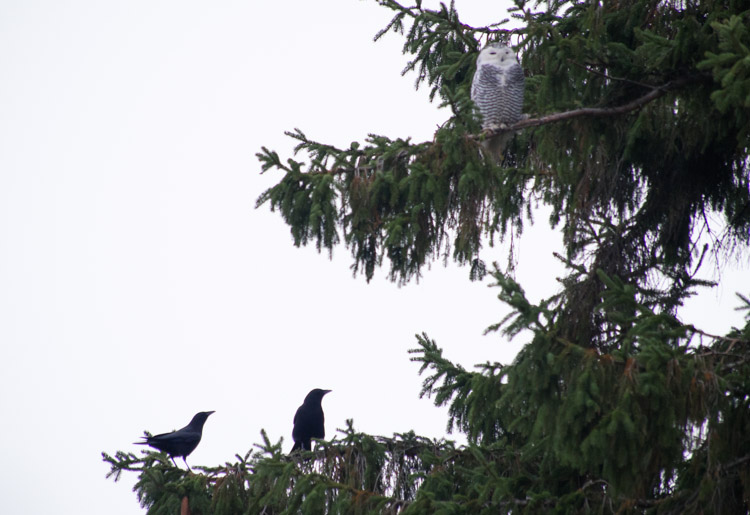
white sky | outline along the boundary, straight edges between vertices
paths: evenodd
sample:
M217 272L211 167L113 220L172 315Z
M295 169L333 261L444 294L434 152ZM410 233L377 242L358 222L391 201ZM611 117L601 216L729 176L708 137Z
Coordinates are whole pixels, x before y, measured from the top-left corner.
M481 336L484 329L507 313L486 283L469 283L467 269L434 265L419 282L399 288L379 277L370 283L351 277L349 252L339 248L332 261L310 248L294 249L287 226L266 207L254 210L256 196L281 177L272 171L261 177L255 154L263 144L288 158L292 143L282 132L298 126L312 138L343 146L372 132L424 141L449 115L428 102L425 91L414 92L412 76L402 77L401 39L393 34L375 45L371 39L392 14L374 3L342 0L267 2L132 1L128 2L6 0L0 4L0 404L4 418L0 430L0 492L3 513L141 514L133 491L134 473L117 483L107 480L100 452L139 451L133 444L145 429L160 433L184 426L196 411L217 410L206 424L202 443L189 459L192 465L224 463L259 442L261 428L290 448L292 415L310 388L333 388L324 401L329 437L351 417L358 430L384 435L411 430L433 438L445 435L445 411L418 397L421 380L406 351L417 345L413 334L425 331L455 360L467 367L488 360L509 362L523 341L506 342L498 335ZM543 214L521 242L517 277L533 300L555 293L560 269L549 254L560 235L547 229ZM725 272L725 285L702 296L685 312L696 324L718 333L740 323L733 292L750 283L747 268ZM466 22L484 26L505 16L503 9L487 14L486 2L465 0L456 3ZM498 248L489 258L504 262L507 255Z

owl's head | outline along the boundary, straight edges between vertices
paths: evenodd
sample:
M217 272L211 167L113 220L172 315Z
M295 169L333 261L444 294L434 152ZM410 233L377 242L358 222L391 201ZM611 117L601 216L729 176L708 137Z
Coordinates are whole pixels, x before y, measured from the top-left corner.
M477 67L484 65L489 65L502 68L514 65L518 62L516 58L515 54L511 48L501 43L494 42L489 44L481 50L477 59Z

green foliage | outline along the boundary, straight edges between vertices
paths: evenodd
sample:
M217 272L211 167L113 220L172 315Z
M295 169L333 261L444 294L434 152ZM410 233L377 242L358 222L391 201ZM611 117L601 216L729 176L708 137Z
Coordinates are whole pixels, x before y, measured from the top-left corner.
M511 365L483 364L473 373L443 358L441 349L426 335L417 336L419 347L411 351L424 372L429 370L422 395L435 395L436 404L449 406L451 426L466 433L470 444L461 448L448 441L433 441L408 433L385 438L355 432L350 420L340 439L321 443L315 451L289 457L263 433L263 443L234 463L218 467L198 467L199 475L176 469L164 454L144 450L142 459L123 451L103 458L113 467L109 475L118 478L123 470L140 473L135 489L148 514L177 513L183 498L188 498L191 512L216 514L257 513L599 513L594 505L625 512L694 512L733 513L747 508L746 479L750 462L750 338L750 314L744 327L723 338L713 338L710 347L693 341L706 335L668 315L658 314L635 301L635 289L599 273L608 286L607 301L599 306L603 315L625 320L622 313L629 313L627 329L618 335L623 350L606 355L560 338L554 326L527 324L531 340ZM498 285L519 310L515 316L547 309L527 302L514 283L495 270ZM750 312L749 299L742 297L744 310Z
M448 256L471 267L472 280L490 276L510 314L486 330L527 343L510 365L487 361L471 371L446 359L437 343L422 332L410 353L425 377L421 394L448 408L447 429L467 435L465 447L403 433L389 438L357 433L350 422L339 438L319 444L315 452L289 457L263 433L263 443L234 463L186 475L158 453L104 455L116 480L126 470L138 472L137 495L150 514L175 513L186 497L192 513L430 513L747 513L750 499L750 299L739 294L746 324L723 335L711 335L677 317L678 308L701 288L713 286L695 277L707 256L746 255L750 241L750 6L741 1L549 1L544 5L518 0L510 12L524 27L506 30L506 20L479 28L462 23L453 4L434 10L377 0L395 16L375 39L392 32L401 35L410 60L405 69L450 113L431 141L418 143L374 134L343 149L309 139L300 129L288 133L305 159L283 159L265 146L258 155L264 172L281 171L279 182L257 198L287 221L296 245L315 244L319 251L343 244L352 252L354 272L369 278L387 261L390 279L402 283L420 275L423 265ZM497 39L515 42L528 75L524 110L533 118L519 122L500 166L484 160L478 148L482 137L468 90L481 41ZM479 259L479 250L523 226L540 202L551 210L550 223L563 231L565 272L559 293L534 303L510 274ZM708 222L721 219L720 230Z
M130 453L119 452L113 457L103 452L103 459L113 467L109 475L117 480L123 470L140 472L139 480L135 486L140 501L150 514L178 513L184 498L188 497L191 513L235 514L240 513L380 513L389 509L400 509L414 502L417 496L417 485L429 481L435 492L452 492L452 484L448 482L454 466L452 462L462 455L451 442L427 440L411 433L395 435L391 438L375 437L355 432L349 420L341 440L322 442L315 452L307 452L291 457L281 453L281 442L271 443L266 434L262 433L263 443L243 456L236 455L238 462L218 467L196 467L201 473L187 473L173 466L164 454L145 450L141 459Z
M711 99L715 104L717 109L723 113L733 113L737 118L737 124L744 128L743 135L744 143L747 144L749 119L747 114L750 107L750 31L747 27L750 23L750 11L746 11L738 15L732 14L728 20L723 21L715 21L711 25L719 39L718 48L721 52L706 51L706 59L698 64L698 68L702 70L711 70L715 81L722 87L711 94Z

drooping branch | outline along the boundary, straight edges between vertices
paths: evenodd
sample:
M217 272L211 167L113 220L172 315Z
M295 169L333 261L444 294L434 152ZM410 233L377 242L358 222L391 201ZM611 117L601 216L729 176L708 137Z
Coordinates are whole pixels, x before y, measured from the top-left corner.
M604 78L611 81L617 82L621 82L635 85L649 90L655 87L652 85L630 79L619 77L612 76L606 73L598 71L583 64L577 62L571 59L566 60L571 64L575 66L585 70L590 73Z
M680 77L661 86L655 86L646 94L620 106L600 108L588 107L550 114L522 120L506 128L500 128L489 130L470 137L476 140L493 136L505 132L516 131L532 127L536 127L582 117L605 117L619 115L634 111L672 91L696 80L696 77ZM375 168L371 163L354 167L337 165L330 169L320 169L309 171L309 174L339 175L348 173L370 171ZM313 144L320 150L324 145L307 140L298 128L294 132L286 132L287 135L304 142L296 147L295 152L306 146ZM354 153L352 150L340 150L330 146L326 146L326 150L334 154ZM426 141L415 145L411 148L420 147L429 148L432 142ZM366 155L362 149L356 152L359 157ZM407 155L406 150L401 150L399 155Z

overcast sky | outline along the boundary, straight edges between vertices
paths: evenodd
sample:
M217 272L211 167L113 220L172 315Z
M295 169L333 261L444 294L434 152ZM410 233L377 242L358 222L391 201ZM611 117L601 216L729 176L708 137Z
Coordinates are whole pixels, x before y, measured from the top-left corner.
M329 437L351 417L357 430L384 435L411 430L430 437L445 436L445 411L418 397L421 381L406 351L417 344L413 334L426 331L450 357L467 367L486 360L510 362L522 343L481 333L507 313L488 284L468 282L468 270L436 263L419 282L399 288L379 275L371 284L351 276L349 252L340 247L333 258L293 246L287 226L267 208L253 209L256 197L281 177L272 171L262 176L255 154L264 145L288 156L293 143L282 133L298 126L312 138L342 146L373 132L425 141L449 115L428 102L426 92L413 90L414 76L399 76L407 59L400 54L402 40L393 34L377 44L371 40L392 14L374 3L348 0L261 2L6 0L0 3L0 400L4 422L0 426L0 489L4 513L141 514L132 486L136 475L126 475L118 484L106 479L100 452L140 451L133 443L144 431L163 432L184 426L197 411L217 410L206 423L203 441L189 459L192 464L218 465L248 451L263 429L290 448L292 414L312 387L333 389L324 401ZM548 229L543 213L519 244L517 277L533 300L556 293L560 269L550 255L560 234ZM733 292L750 282L747 269L727 269L724 285L703 295L684 313L707 330L721 332L740 323ZM484 26L506 15L487 1L457 1L466 22ZM496 247L487 257L505 262L507 247Z

